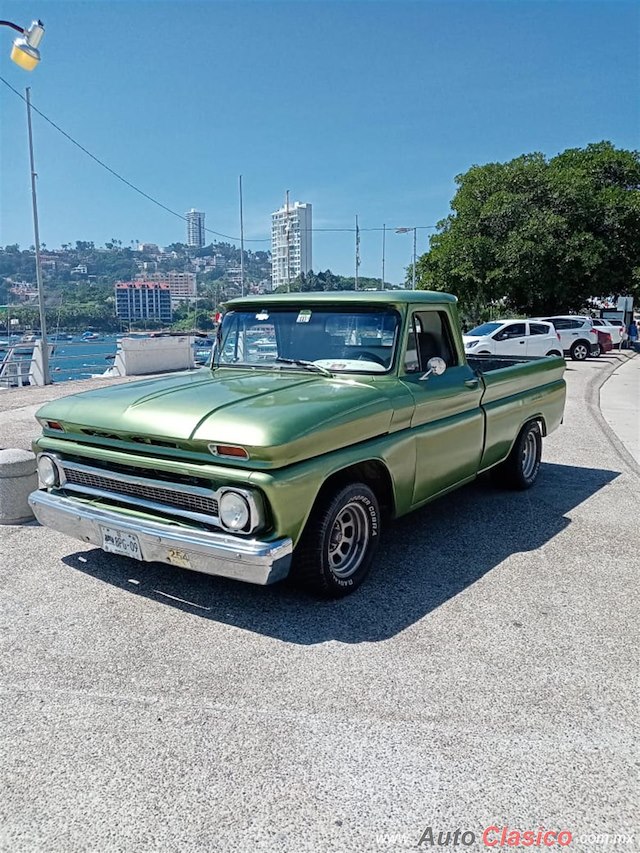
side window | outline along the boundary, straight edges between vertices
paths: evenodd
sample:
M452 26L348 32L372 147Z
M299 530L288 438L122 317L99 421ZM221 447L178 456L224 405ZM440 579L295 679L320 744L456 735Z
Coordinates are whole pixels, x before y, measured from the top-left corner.
M447 314L441 311L421 311L413 314L413 327L409 334L405 362L405 368L407 372L426 371L429 359L436 356L444 359L448 367L454 366L459 363Z
M575 320L571 320L570 319L568 328L575 329L579 329L583 327L584 321Z
M526 333L526 328L524 323L512 323L503 328L495 337L495 340L500 341L515 338L524 337Z
M551 329L546 325L539 323L530 322L529 326L531 335L546 335L551 333Z
M571 328L571 321L567 319L563 318L556 318L548 320L557 330L563 330Z

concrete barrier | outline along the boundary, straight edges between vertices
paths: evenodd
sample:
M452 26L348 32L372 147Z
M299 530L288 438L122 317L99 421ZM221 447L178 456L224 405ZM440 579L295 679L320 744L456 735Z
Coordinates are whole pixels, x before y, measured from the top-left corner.
M146 375L157 373L189 369L194 367L194 356L191 336L161 336L154 338L125 337L118 341L117 351L113 367L108 371L109 375L119 376Z
M36 469L36 460L34 454L29 451L18 449L5 449L0 451L0 524L17 524L32 520L33 514L28 503L28 497L30 493L38 488L38 477Z

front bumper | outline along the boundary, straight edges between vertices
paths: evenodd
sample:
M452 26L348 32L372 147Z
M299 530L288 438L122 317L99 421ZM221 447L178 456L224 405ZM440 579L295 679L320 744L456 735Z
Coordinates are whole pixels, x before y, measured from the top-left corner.
M42 524L77 539L102 547L103 541L102 526L133 534L138 538L142 560L148 562L158 561L204 573L264 585L278 581L288 576L293 548L290 537L268 542L241 538L222 533L178 527L170 524L129 517L117 512L87 504L59 495L40 490L29 495L29 502L38 521Z

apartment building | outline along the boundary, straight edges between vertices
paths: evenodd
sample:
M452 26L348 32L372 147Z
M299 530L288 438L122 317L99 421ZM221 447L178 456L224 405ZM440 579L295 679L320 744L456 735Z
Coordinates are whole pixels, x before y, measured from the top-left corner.
M159 320L164 323L170 323L172 319L171 292L168 284L160 282L150 282L134 281L132 282L118 282L115 287L116 316L125 321L137 321L150 319Z
M312 204L296 202L291 205L286 205L272 214L272 289L293 281L301 272L308 273L312 268Z
M187 245L191 248L202 248L205 244L205 213L192 209L186 213L187 227Z

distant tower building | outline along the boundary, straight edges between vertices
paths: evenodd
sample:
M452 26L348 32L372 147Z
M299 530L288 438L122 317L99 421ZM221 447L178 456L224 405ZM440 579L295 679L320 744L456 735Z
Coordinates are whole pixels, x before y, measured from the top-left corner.
M301 273L308 273L312 268L312 204L295 202L291 207L287 198L285 206L272 214L272 289L289 284Z
M192 209L186 214L187 224L187 245L192 248L202 248L205 244L205 213Z

